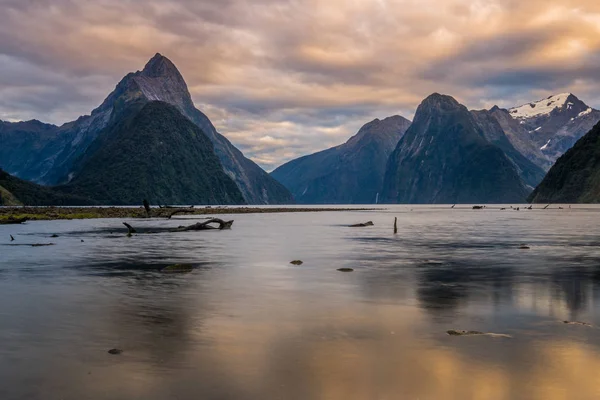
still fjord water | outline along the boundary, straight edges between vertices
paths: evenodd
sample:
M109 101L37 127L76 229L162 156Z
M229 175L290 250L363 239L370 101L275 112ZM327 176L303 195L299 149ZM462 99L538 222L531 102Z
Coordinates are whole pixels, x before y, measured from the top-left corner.
M562 324L563 319L600 325L600 208L580 206L576 209L517 211L454 209L443 207L392 206L374 211L229 215L222 218L236 220L231 231L140 234L128 239L121 220L97 220L30 222L21 226L0 226L0 399L348 399L600 399L600 328ZM512 338L448 336L449 328L511 334ZM138 228L174 227L197 220L133 220ZM174 263L192 263L194 271L170 276L158 270ZM374 227L348 228L351 223L374 221ZM393 217L398 217L399 234L392 234ZM106 353L112 347L125 350L120 356ZM56 243L48 247L26 246L35 243ZM299 267L288 263L297 258L305 262ZM354 273L337 272L342 267L354 268Z

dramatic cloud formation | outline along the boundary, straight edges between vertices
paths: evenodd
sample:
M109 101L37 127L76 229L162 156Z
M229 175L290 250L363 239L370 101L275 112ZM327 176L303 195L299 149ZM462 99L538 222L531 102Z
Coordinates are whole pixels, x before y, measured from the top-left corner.
M600 63L600 3L591 0L355 0L2 0L0 19L0 119L14 120L35 118L54 123L69 121L97 106L125 73L137 70L157 51L167 56L181 69L198 107L205 111L222 133L268 170L289 159L344 142L370 119L397 114L410 118L422 98L435 91L450 94L471 108L510 106L538 99L557 92L571 91L592 106L600 106L600 85L596 79Z

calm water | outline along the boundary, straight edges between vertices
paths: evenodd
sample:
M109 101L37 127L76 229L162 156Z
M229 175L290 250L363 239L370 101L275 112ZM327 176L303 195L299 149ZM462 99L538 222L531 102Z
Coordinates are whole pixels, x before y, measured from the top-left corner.
M31 222L21 226L0 226L0 399L151 399L382 399L600 399L600 329L562 324L562 319L600 324L600 208L522 211L476 210L397 206L387 210L344 212L234 215L223 218L236 220L231 231L148 234L127 238L120 220ZM447 336L449 328L511 334L513 338ZM192 263L196 269L184 275L163 275L158 269L174 263ZM196 221L136 220L135 227L169 227ZM10 246L9 233L17 238L13 244L56 243L50 247ZM373 220L375 227L349 229L346 225ZM399 234L392 235L393 217L398 217ZM120 356L106 353L112 347L125 350ZM294 258L304 260L302 267L288 264ZM355 268L353 273L337 272L340 267ZM521 243L532 249L519 250Z

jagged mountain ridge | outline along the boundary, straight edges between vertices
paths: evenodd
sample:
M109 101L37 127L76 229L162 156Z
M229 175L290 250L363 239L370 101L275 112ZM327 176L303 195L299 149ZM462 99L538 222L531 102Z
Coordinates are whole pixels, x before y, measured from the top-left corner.
M489 142L472 113L450 96L441 95L436 93L428 97L419 105L412 124L400 141L389 159L383 185L383 201L393 203L437 204L450 203L512 203L524 201L528 192L514 165L499 147Z
M547 169L565 152L573 146L575 142L592 129L595 124L600 120L600 111L590 107L574 95L570 93L563 93L551 96L544 99L517 107L511 108L508 112L513 119L523 128L517 134L521 141L530 141L550 161L545 164ZM532 153L520 147L514 136L509 136L514 146L524 154Z
M290 190L298 203L307 204L372 204L377 202L384 176L387 159L410 124L408 120L400 116L392 116L382 120L376 119L365 125L358 132L345 143L329 149L293 160L274 170L271 175Z
M76 165L81 165L81 158L86 157L86 151L102 130L118 122L122 112L130 104L140 102L163 101L174 106L184 115L201 128L213 143L215 152L221 161L222 168L235 182L244 196L246 202L252 204L277 204L293 202L293 198L287 189L272 178L256 164L248 159L223 136L218 133L206 115L195 108L184 79L173 63L165 57L157 53L146 65L143 70L126 75L102 104L89 115L54 129L52 133L55 137L47 142L40 151L33 152L36 156L34 160L22 161L23 152L7 154L0 158L0 167L10 165L10 171L18 176L27 171L27 178L40 183L51 185L70 182L77 174ZM28 149L34 148L36 144L31 144Z

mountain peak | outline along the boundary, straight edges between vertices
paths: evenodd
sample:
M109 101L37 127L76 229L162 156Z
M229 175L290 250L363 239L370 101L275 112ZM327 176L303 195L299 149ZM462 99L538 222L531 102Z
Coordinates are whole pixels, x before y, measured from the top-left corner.
M433 93L423 100L420 107L425 107L426 109L437 108L444 109L446 110L459 108L462 106L457 100L450 96L437 93Z
M166 57L159 53L156 53L148 62L145 66L141 73L142 76L153 77L160 77L172 75L180 75L180 74L176 66Z
M586 107L584 103L571 93L566 92L564 93L556 94L540 100L509 109L509 111L512 117L518 119L522 119L538 117L549 115L551 113L556 109L561 109L563 108L570 109L575 105Z

